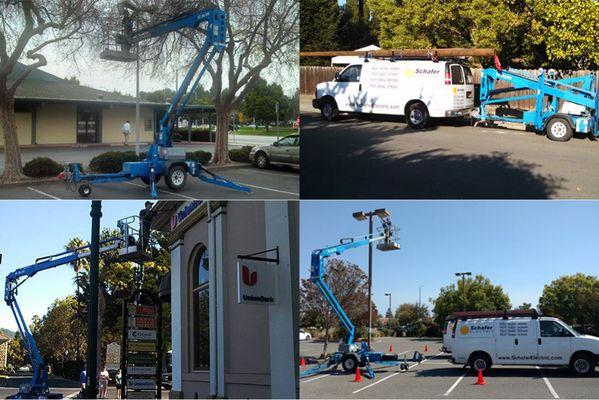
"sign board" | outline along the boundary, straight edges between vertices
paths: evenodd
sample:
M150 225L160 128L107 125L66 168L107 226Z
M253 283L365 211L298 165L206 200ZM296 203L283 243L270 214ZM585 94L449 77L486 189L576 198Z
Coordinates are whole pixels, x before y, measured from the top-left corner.
M141 353L127 354L127 360L128 364L139 366L142 365L146 366L149 365L156 365L157 359L155 353L143 352L139 352Z
M129 305L128 308L129 315L132 316L136 315L137 316L151 316L153 317L157 315L157 307L155 306L148 306L142 305L144 306Z
M277 299L278 267L263 261L249 260L243 260L237 261L238 289L238 303L243 304L274 305L277 303Z
M139 352L155 352L156 350L156 343L154 342L129 342L128 345L128 351Z
M127 369L127 373L131 375L156 375L156 366L128 366Z
M156 395L154 391L127 391L127 399L155 399Z
M128 339L131 340L156 340L157 336L157 334L156 330L145 330L131 329L129 330L128 331ZM119 349L120 351L120 347L119 345Z
M171 218L171 232L188 217L195 210L202 204L202 200L192 200L194 201L184 203Z
M136 329L156 329L157 325L156 322L157 322L155 317L128 317L128 327Z
M106 365L107 369L112 370L116 370L120 368L121 346L117 343L113 342L107 345L106 354Z
M136 389L143 390L152 390L156 388L156 381L155 379L147 378L128 378L127 382L127 386L129 390L138 390Z

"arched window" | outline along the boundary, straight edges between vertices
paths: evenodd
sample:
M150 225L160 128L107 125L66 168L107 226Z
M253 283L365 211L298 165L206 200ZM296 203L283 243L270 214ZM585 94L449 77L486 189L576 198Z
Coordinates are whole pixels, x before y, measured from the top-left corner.
M210 332L209 309L209 261L208 252L205 246L199 245L192 259L193 263L191 266L192 272L192 297L193 317L191 322L193 357L192 364L194 370L202 370L209 369L210 365Z

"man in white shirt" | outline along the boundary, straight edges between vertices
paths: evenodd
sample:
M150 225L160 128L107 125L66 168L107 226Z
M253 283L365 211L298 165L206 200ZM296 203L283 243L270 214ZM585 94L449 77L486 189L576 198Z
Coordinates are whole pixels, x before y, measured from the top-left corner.
M130 123L128 119L123 125L122 130L123 135L124 133L124 143L126 147L128 144L128 140L130 133Z

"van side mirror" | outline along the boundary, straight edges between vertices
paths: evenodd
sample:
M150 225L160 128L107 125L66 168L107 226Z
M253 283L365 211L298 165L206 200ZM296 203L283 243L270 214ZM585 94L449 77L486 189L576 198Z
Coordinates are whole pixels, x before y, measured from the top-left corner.
M339 78L340 74L341 73L337 72L335 74L335 80L337 81Z

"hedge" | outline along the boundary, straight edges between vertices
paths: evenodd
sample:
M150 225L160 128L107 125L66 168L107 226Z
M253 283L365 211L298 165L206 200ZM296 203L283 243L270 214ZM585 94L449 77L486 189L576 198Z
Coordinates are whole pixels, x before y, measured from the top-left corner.
M103 153L93 158L90 162L90 169L97 172L106 173L114 173L122 171L122 163L125 162L140 161L134 150L132 151L118 152L112 151Z
M241 162L250 162L249 156L250 152L253 147L254 146L244 146L240 149L233 149L229 151L229 156L232 161Z
M197 161L204 165L208 164L212 158L212 154L209 152L201 150L197 150L199 151L185 153L188 160L192 160Z
M51 159L47 157L38 157L33 159L26 163L23 169L24 174L30 177L38 178L41 177L55 176L63 171L63 166Z

